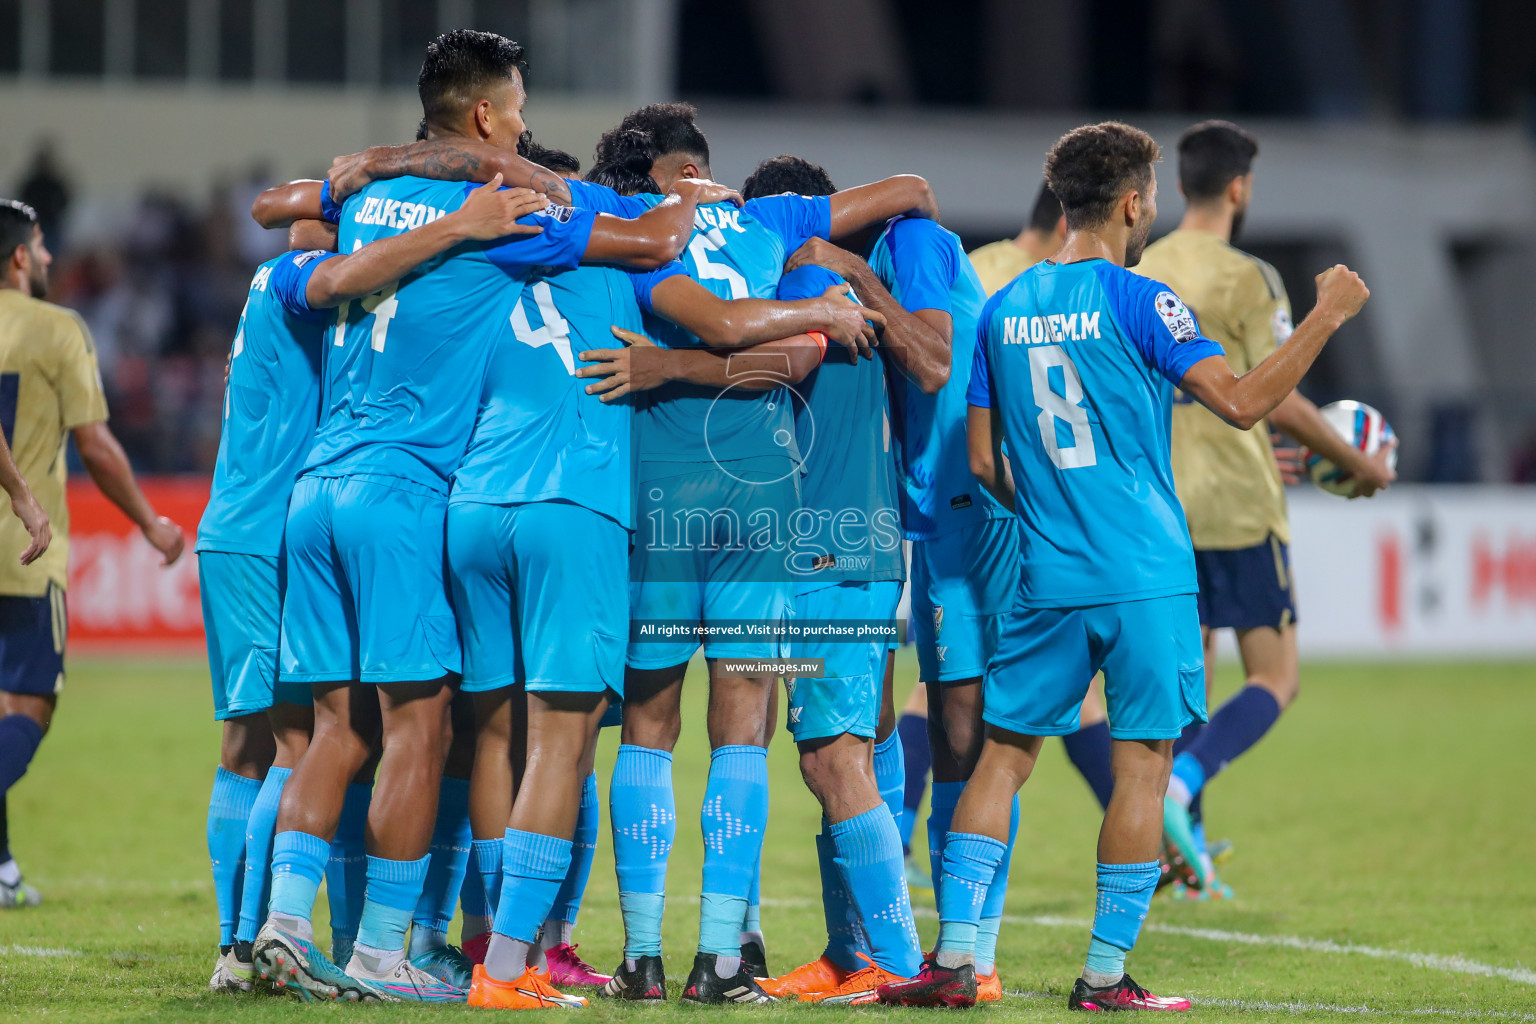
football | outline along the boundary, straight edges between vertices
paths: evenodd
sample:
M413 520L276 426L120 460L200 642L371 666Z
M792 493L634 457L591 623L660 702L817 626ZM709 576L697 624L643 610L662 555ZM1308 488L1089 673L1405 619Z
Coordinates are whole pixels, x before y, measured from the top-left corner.
M1392 428L1377 409L1364 403L1351 400L1341 400L1323 407L1320 412L1333 428L1352 445L1368 455L1375 454L1382 445L1396 438ZM1354 487L1352 479L1330 460L1304 447L1302 453L1305 467L1310 478L1320 489L1346 497L1353 495ZM1389 456L1389 463L1395 469L1398 454L1393 450Z

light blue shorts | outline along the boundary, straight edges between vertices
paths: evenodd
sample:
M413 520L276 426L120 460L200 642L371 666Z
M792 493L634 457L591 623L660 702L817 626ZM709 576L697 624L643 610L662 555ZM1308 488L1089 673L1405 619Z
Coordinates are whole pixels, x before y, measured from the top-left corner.
M286 534L287 584L282 617L281 667L284 681L312 683L358 680L375 684L434 680L460 671L459 639L444 575L445 497L410 481L394 478L305 476L297 482L290 503Z
M628 626L627 578L629 531L615 521L579 505L562 502L538 502L504 505L469 502L451 504L447 519L447 549L453 600L458 616L463 655L463 690L475 692L521 683L531 692L603 692L621 695Z
M862 642L845 642L829 639L796 640L792 644L792 658L824 658L824 677L806 677L785 679L789 702L787 728L797 742L848 734L873 739L879 719L889 642L883 638ZM795 625L810 627L827 620L894 621L902 585L898 580L867 583L847 582L800 594L796 600Z
M313 703L309 686L277 682L283 584L279 558L273 556L207 551L197 554L200 590L216 721L265 711L278 701L307 706Z
M970 524L932 539L912 542L910 631L917 650L920 680L945 683L981 677L998 643L1004 614L1010 609L1019 581L1017 527L1013 518L994 518Z
M1013 608L1006 617L999 648L987 667L983 700L985 721L1018 734L1038 736L1066 735L1078 730L1080 706L1095 674L1102 670L1111 735L1118 739L1144 740L1177 738L1189 723L1207 720L1202 643L1195 594L1188 594L1076 608Z
M778 477L765 472L765 483L751 484L712 465L675 464L686 471L641 481L637 505L637 529L630 571L630 616L633 622L626 664L637 669L658 669L686 663L700 646L698 637L652 641L640 640L638 630L653 622L750 623L780 629L792 618L797 577L790 571L786 532L789 519L800 507L797 474ZM730 637L705 636L703 645L706 658L787 658L788 642L742 634Z

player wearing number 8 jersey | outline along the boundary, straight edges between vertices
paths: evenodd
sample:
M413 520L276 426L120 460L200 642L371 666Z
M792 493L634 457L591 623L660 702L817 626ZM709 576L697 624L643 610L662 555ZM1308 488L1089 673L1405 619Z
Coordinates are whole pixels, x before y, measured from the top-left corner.
M1032 770L1044 737L1075 730L1079 706L1095 672L1103 669L1113 743L1114 790L1099 837L1096 915L1085 969L1068 999L1071 1008L1183 1010L1189 1002L1152 996L1125 975L1124 962L1140 931L1158 876L1162 800L1175 736L1206 714L1193 552L1173 482L1169 453L1171 409L1176 385L1230 422L1245 428L1261 420L1291 389L1335 329L1361 307L1367 294L1358 277L1341 267L1319 276L1319 304L1285 347L1239 378L1170 289L1124 269L1138 262L1156 215L1155 141L1130 125L1108 123L1076 129L1059 140L1047 160L1047 182L1063 204L1069 235L1057 256L1020 276L983 309L969 391L968 444L972 471L1019 517L1019 588L986 677L985 716L990 728L975 772L957 804L937 887L941 930L934 958L919 979L881 994L894 1003L965 1005L974 1000L973 959L980 898L972 894L996 872L1009 830L1008 802Z

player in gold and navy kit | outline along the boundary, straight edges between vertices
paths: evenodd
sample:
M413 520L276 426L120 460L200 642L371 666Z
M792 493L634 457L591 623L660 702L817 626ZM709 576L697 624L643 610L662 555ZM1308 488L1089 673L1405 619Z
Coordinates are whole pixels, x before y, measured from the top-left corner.
M145 537L170 564L180 556L184 541L179 527L155 513L139 489L123 451L106 426L107 409L90 335L77 314L44 301L50 257L33 209L20 202L0 201L0 362L0 422L19 471L36 496L35 513L46 532L49 522L57 537L39 556L16 563L0 557L0 907L36 904L38 892L24 885L8 849L4 793L21 778L48 729L64 679L64 654L67 625L65 598L69 516L66 501L65 443L73 435L82 461L101 490L139 526ZM0 552L21 550L38 540L37 524L0 518ZM7 458L0 460L0 486L4 481ZM15 508L18 493L7 486Z
M1173 410L1172 466L1194 547L1199 581L1199 608L1208 665L1213 661L1215 630L1235 629L1248 684L1213 714L1208 726L1192 725L1181 741L1168 791L1167 836L1193 869L1196 889L1175 888L1176 896L1216 897L1231 892L1219 881L1206 851L1198 798L1205 783L1261 738L1298 693L1293 585L1288 550L1290 538L1282 482L1266 427L1239 431L1181 391ZM1149 247L1136 271L1170 285L1195 316L1204 334L1220 343L1233 370L1244 374L1277 350L1292 334L1290 301L1274 267L1232 246L1251 198L1256 139L1234 124L1209 120L1187 130L1179 141L1179 176L1188 207L1180 227ZM1369 457L1349 445L1322 418L1316 406L1294 390L1268 416L1269 425L1334 461L1357 480L1355 496L1368 496L1393 481L1388 449Z

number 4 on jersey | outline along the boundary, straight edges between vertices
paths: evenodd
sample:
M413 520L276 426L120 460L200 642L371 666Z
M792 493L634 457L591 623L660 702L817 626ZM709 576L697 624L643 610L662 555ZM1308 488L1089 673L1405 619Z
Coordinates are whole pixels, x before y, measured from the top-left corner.
M518 341L533 348L549 345L554 347L569 374L574 374L574 362L569 333L569 324L555 307L551 289L547 281L538 281L520 297L511 315L511 325ZM543 326L536 330L532 326L523 305L529 290L532 294Z

